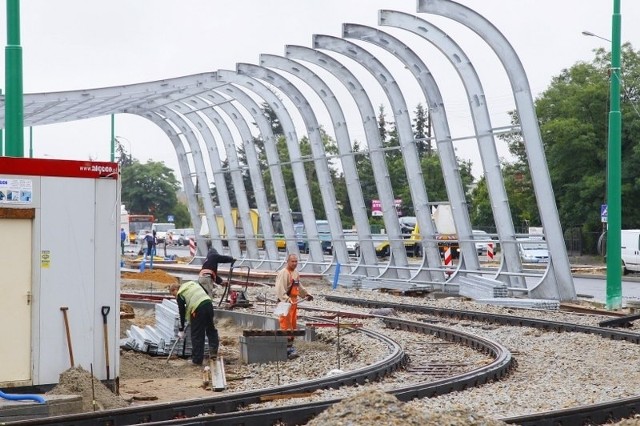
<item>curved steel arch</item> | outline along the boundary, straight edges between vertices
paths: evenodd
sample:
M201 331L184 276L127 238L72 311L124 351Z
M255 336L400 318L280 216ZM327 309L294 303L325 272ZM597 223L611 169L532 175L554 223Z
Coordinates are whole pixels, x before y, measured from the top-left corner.
M194 130L187 124L187 120L183 118L177 113L167 106L161 106L155 111L162 115L168 121L181 131L182 136L184 136L190 148L190 152L195 170L195 174L199 188L208 188L208 181L202 153L199 142ZM208 223L213 247L222 252L222 246L215 219L215 212L211 197L207 196L202 196L202 200ZM231 218L229 213L229 222L232 223Z
M235 73L228 72L219 78L222 80L226 79L229 83L218 89L211 92L213 96L216 91L220 91L231 97L246 109L254 120L261 134L264 145L266 157L277 204L280 208L282 217L286 223L292 223L288 198L287 198L284 179L278 157L276 146L276 140L269 122L265 118L259 105L248 95L242 90L230 83L236 80L242 81ZM277 250L272 223L268 214L261 214L260 218L265 240L265 244L270 244L275 254L274 258L277 258ZM255 147L252 140L249 144L251 151L255 152Z
M285 56L314 64L330 72L347 88L356 103L363 124L376 185L382 206L382 211L384 223L393 255L389 260L387 267L380 275L388 277L394 274L397 278L396 269L392 266L407 266L407 256L401 236L400 224L394 202L393 191L389 177L389 171L385 160L377 122L373 106L363 86L346 67L335 59L325 53L306 47L288 45L285 50Z
M420 231L423 239L435 241L436 237L436 230L430 214L429 202L423 178L418 154L414 143L412 129L405 100L393 77L379 60L360 46L346 40L324 35L314 35L313 40L314 48L330 50L344 55L356 61L372 74L384 90L392 106L401 147L401 151L404 162L417 221L420 227ZM429 268L437 268L441 263L440 253L437 246L431 245L425 245L425 257Z
M215 91L213 90L201 96L209 102L213 102L212 108L219 108L232 120L241 136L247 161L248 169L260 219L268 218L269 210L269 203L266 196L266 192L260 166L251 131L245 119L238 109L230 103L228 99ZM277 262L279 258L270 220L265 220L260 222L262 226L266 256L266 260L270 262L269 266L272 267L271 263ZM209 114L212 109L204 109L205 116ZM260 264L254 264L253 268L259 268ZM245 217L243 220L251 220Z
M342 225L332 180L316 117L307 100L301 92L288 80L279 74L267 68L250 64L237 64L238 72L268 82L277 88L289 98L300 112L308 134L316 173L319 183L319 187L333 242L334 257L343 265L348 265L349 259L343 234Z
M322 248L319 240L309 188L301 158L295 127L289 114L275 94L257 79L231 71L219 70L218 75L221 81L228 81L252 91L266 101L278 117L284 130L292 167L306 232L309 239L311 262L306 263L304 267L317 271L323 262ZM292 220L289 211L284 215L280 211L288 251L292 253L298 253L298 249Z
M444 31L432 24L416 16L397 11L381 10L379 14L379 24L403 29L412 33L431 43L443 53L456 70L462 82L468 97L470 108L475 129L477 142L485 176L498 236L501 241L510 241L514 244L506 244L502 246L504 270L509 273L522 273L522 265L519 252L515 243L515 232L507 195L500 167L500 161L497 151L489 114L482 85L471 61L463 50ZM517 287L525 287L526 284L522 278L515 275L503 275L503 280Z
M531 172L532 181L545 236L550 250L550 258L549 272L535 288L530 290L530 294L536 297L558 298L562 300L576 300L576 294L563 235L550 178L532 96L524 68L517 54L508 41L494 25L472 9L449 0L418 0L418 12L424 12L443 16L461 23L478 34L494 51L506 70L512 88L521 126Z
M374 109L364 87L345 66L332 57L320 51L305 47L288 45L285 50L288 57L312 63L326 70L336 77L349 91L357 105L363 124L377 189L382 204L383 218L392 251L395 255L390 258L386 270L382 272L381 276L397 275L396 269L392 266L406 267L408 263L401 235L401 231L393 196L393 192L383 150Z
M233 136L226 122L217 111L213 110L213 106L198 97L192 97L181 101L192 109L184 114L189 120L193 116L197 116L201 114L207 117L212 124L217 128L221 136L225 149L229 165L228 169L231 176L231 182L233 186L238 209L238 215L242 223L244 238L246 242L247 254L248 259L259 259L259 254L257 244L250 216L250 212L245 185L241 173ZM217 152L217 144L213 141L213 146L209 146L206 138L205 141L209 152L215 152L215 155L220 156ZM220 168L224 178L224 172L220 163ZM199 125L201 122L199 118L195 124ZM236 228L236 224L234 222L234 232ZM223 180L226 188L226 179ZM240 248L240 243L238 240L238 248Z
M361 252L364 262L366 275L377 276L379 273L378 268L373 266L377 264L377 258L371 237L370 226L354 159L348 130L346 126L346 121L341 106L330 88L318 75L305 66L290 59L279 56L262 54L260 57L261 65L285 71L297 76L312 88L320 98L327 109L332 120L342 166L345 178L347 190L356 228L362 237ZM358 272L354 269L353 273Z
M438 153L441 160L441 167L456 229L462 255L459 268L473 272L478 272L480 268L477 252L472 232L465 195L449 127L443 100L438 86L427 66L408 46L396 38L378 29L356 24L343 24L343 38L353 38L371 43L383 48L400 60L416 79L424 95L431 113Z
M135 114L147 119L157 125L169 138L176 151L184 188L187 199L188 209L195 229L199 229L201 222L199 212L197 208L198 204L197 197L192 179L192 175L187 158L187 154L182 141L172 125L162 116L155 112L148 111ZM200 256L206 256L206 247L205 240L196 232L195 236L197 240L197 254Z

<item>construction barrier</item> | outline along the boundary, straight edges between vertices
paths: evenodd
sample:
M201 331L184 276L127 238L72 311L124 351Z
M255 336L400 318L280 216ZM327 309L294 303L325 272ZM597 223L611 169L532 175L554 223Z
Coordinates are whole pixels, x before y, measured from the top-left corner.
M195 241L193 237L190 237L189 240L189 249L190 255L191 257L195 257L196 253L196 246Z
M448 267L454 266L453 265L453 261L452 252L450 247L447 247L444 254L444 260L445 272L449 277L453 272L454 271Z
M488 243L487 250L487 257L489 261L493 261L494 257L493 243Z

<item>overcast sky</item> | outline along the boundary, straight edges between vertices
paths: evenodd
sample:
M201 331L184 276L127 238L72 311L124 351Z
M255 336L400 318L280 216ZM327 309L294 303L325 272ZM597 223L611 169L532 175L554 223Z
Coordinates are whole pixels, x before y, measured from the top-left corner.
M416 0L112 0L103 2L82 0L30 0L21 2L21 43L23 50L24 93L35 93L117 86L224 69L235 69L235 63L258 63L260 53L283 55L285 44L310 46L313 33L341 37L341 23L350 22L377 27L377 10L394 9L418 15L445 30L469 55L481 78L494 127L508 124L507 112L515 107L503 69L485 43L473 33L455 22L435 16L416 13ZM552 78L578 61L591 61L595 47L611 48L607 41L581 35L584 29L611 39L612 0L459 0L490 20L509 40L519 55L527 73L534 97L546 89ZM109 160L110 117L33 128L35 157ZM462 139L473 134L467 102L461 83L444 57L425 42L406 32L379 27L401 39L421 56L434 75L443 95L453 137ZM144 162L148 160L163 161L171 168L178 169L174 150L164 133L145 119L127 115L116 115L116 132L134 156ZM402 88L410 111L425 100L419 97L415 79L392 57L368 43L359 43L387 64ZM622 0L622 40L631 42L637 50L640 46L640 25L632 23L640 16L640 0ZM333 77L326 75L326 82L343 97L352 139L365 140L353 103ZM356 64L338 55L333 55L356 73L367 89L376 107L387 103L379 85ZM468 140L456 143L457 154L474 162L474 173L479 174L477 150ZM321 122L332 133L326 114L316 107ZM0 20L6 26L5 7L0 10ZM25 131L25 150L28 157L29 133ZM4 83L4 54L0 71ZM300 89L307 86L292 79ZM389 122L394 119L387 106ZM304 88L313 103L311 92ZM502 146L500 155L507 155Z

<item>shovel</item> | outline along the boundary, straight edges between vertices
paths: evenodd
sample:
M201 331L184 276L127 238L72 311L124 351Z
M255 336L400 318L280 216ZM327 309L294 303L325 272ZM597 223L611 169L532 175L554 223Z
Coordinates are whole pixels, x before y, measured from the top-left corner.
M103 319L104 341L105 352L106 366L106 380L110 385L110 370L109 355L108 332L107 317L110 311L110 306L102 306L101 312Z

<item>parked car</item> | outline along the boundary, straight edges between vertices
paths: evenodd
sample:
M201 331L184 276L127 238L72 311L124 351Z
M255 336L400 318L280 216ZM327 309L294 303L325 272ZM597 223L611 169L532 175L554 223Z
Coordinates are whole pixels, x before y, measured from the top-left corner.
M303 223L294 224L294 232L295 232L298 249L301 253L308 253L309 251L308 239L307 238Z
M321 242L323 252L327 254L332 254L333 250L332 237L328 221L326 220L316 220L316 224L319 238Z
M184 229L180 229L179 231L180 231L178 236L177 243L178 245L187 246L189 245L189 241L192 237L195 241L195 235L194 228L188 228Z
M472 230L474 240L478 241L475 243L478 256L479 255L486 255L488 250L488 245L491 241L491 239L487 232L480 230Z
M346 247L349 255L356 257L360 257L360 248L359 244L360 242L357 234L350 232L345 232L344 234Z
M518 245L521 258L524 263L545 263L549 262L549 253L546 241L540 239L518 238Z

